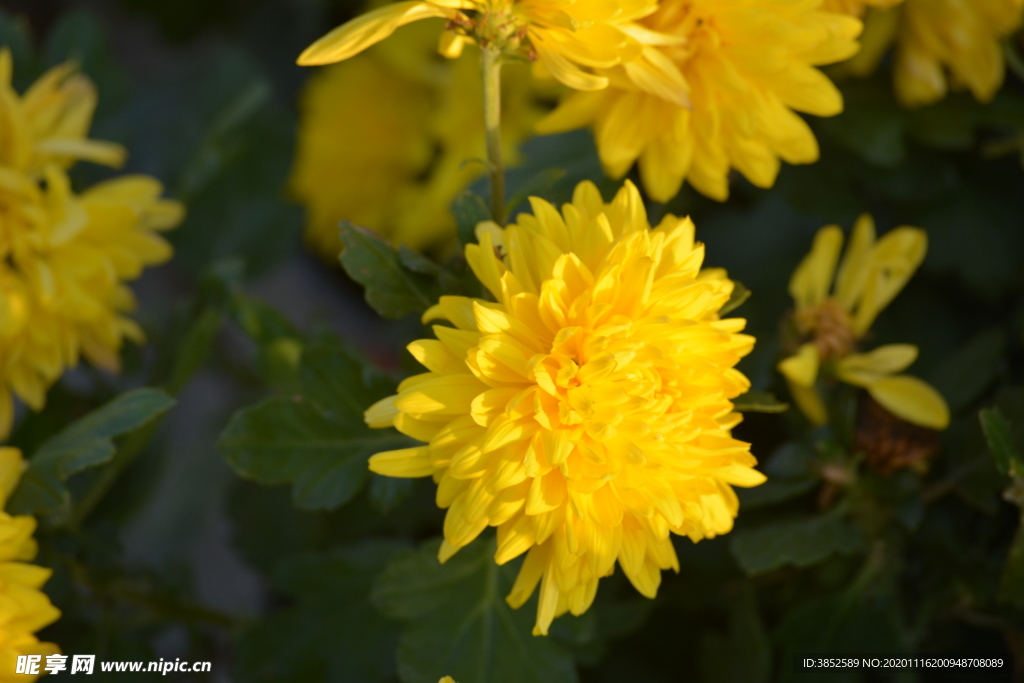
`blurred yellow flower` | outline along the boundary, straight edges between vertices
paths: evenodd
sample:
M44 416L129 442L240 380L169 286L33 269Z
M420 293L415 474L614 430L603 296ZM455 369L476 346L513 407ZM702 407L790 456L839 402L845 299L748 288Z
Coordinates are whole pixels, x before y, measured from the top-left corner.
M873 72L890 46L895 43L894 83L897 96L902 104L909 107L931 104L943 98L950 89L968 89L981 103L991 100L1003 82L1005 66L1001 40L1018 29L1024 19L1024 0L905 0L900 7L890 10L875 10L867 13L863 51L844 68L855 75L866 75Z
M302 99L297 153L290 183L291 192L307 209L306 239L326 259L335 263L342 247L337 224L342 219L374 230L392 242L419 250L451 242L456 228L448 207L472 181L486 172L486 166L477 160L485 157L479 66L472 60L437 60L434 46L439 25L431 20L400 29L398 39L380 45L344 63L329 67L311 77ZM503 106L502 129L506 157L514 162L516 149L542 114L525 65L509 64L503 80Z
M864 214L857 222L838 272L836 267L844 235L838 226L824 227L817 235L811 252L801 263L791 278L789 288L796 303L794 322L801 344L795 354L779 363L778 369L787 378L794 401L812 423L823 424L828 418L824 403L815 386L820 375L825 374L846 383L866 389L874 400L894 415L915 425L932 429L945 429L949 422L949 410L941 395L931 386L916 378L899 374L916 360L918 348L904 343L887 345L866 353L856 352L858 343L866 334L878 315L902 289L923 260L927 247L927 236L922 229L900 226L876 241L874 220Z
M440 559L445 560L491 525L497 527L499 565L528 553L508 600L513 607L520 607L541 584L535 634L546 634L556 615L585 612L595 596L599 579L612 573L616 560L641 594L655 596L663 569L679 569L669 532L686 535L695 541L731 531L739 502L731 486L753 486L764 482L747 444L731 438L731 429L741 421L731 401L750 387L747 379L733 367L753 347L754 339L740 333L746 321L718 316L734 287L721 270L701 271L704 246L694 242L693 222L669 215L652 231L638 190L628 181L611 203L605 203L594 185L584 181L561 211L540 199L531 199L533 214L523 214L504 230L491 222L478 225L479 244L466 246L466 257L475 274L497 302L446 295L423 318L448 320L454 327L435 325L436 339L415 341L407 348L429 371L404 380L395 394L367 409L366 420L373 427L392 426L427 445L377 454L369 460L372 471L394 477L435 477L438 506L447 509Z
M18 123L2 131L0 166L0 440L9 434L13 420L13 395L35 410L41 410L48 387L83 354L95 365L108 370L117 370L122 339L142 340L141 329L124 314L134 307L133 295L124 282L137 278L144 267L168 260L172 248L156 233L179 224L185 211L178 202L160 199L161 185L148 176L126 176L96 185L79 196L73 192L63 167L77 158L114 162L118 147L85 139L96 95L85 77L75 76L73 88L65 88L68 67L58 67L46 73L21 99L10 86L10 54L0 56L0 119Z
M433 17L449 20L439 50L447 57L457 57L465 44L472 43L537 60L553 76L569 87L582 90L600 89L607 85L607 78L593 74L592 69L605 68L634 60L639 56L643 45L662 40L637 26L635 21L655 11L657 0L561 0L557 2L542 0L410 0L391 4L372 10L337 28L311 45L299 56L298 64L310 66L328 64L347 59L390 36L400 26ZM679 75L670 68L655 75L669 82Z
M891 7L900 4L904 0L823 0L821 7L822 11L842 13L857 17L863 16L867 8L872 7Z
M38 179L47 165L55 164L67 169L75 160L84 160L115 167L123 164L126 153L121 145L87 139L88 132L97 101L96 89L89 79L77 73L77 67L69 62L51 69L35 82L21 98L12 88L13 60L9 49L3 46L0 50L0 174L6 175L11 171L17 171Z
M0 446L0 681L26 681L37 677L15 674L18 655L47 655L59 653L59 648L52 643L40 643L33 633L60 618L60 611L51 604L48 598L40 589L52 574L52 570L27 563L35 557L37 548L32 536L37 524L32 516L11 516L3 510L22 473L23 465L20 450Z
M818 144L811 130L796 111L822 116L838 115L843 105L839 90L815 67L843 60L856 52L861 23L852 17L819 11L816 2L778 2L774 0L664 0L657 11L642 21L644 28L674 39L645 49L639 64L602 71L611 80L612 88L596 93L573 93L539 127L540 132L558 132L593 124L603 166L610 177L622 177L637 160L644 187L654 200L665 202L678 192L684 179L700 192L719 201L727 199L729 168L736 168L758 187L773 186L782 159L789 163L812 163L819 158ZM648 75L651 70L666 62L683 72L682 96Z

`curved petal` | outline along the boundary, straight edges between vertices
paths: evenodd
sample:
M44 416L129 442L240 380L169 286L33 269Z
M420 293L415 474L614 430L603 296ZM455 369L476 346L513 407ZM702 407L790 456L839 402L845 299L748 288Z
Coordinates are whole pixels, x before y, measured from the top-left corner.
M819 356L816 346L810 342L800 347L797 353L790 357L785 359L778 364L777 369L792 383L805 387L812 387L816 380L819 367Z
M944 429L948 426L950 419L949 409L944 399L932 386L917 378L905 375L899 375L881 379L867 386L867 390L874 400L895 415L911 423L922 427L939 430Z
M870 256L869 268L870 268L854 319L854 329L858 336L865 334L879 313L888 305L903 288L915 272L923 260L927 249L927 235L923 229L905 226L894 229L881 238L875 245Z
M452 18L457 14L458 10L413 0L393 4L365 13L330 32L305 49L298 59L298 64L305 66L313 66L334 63L347 59L390 36L396 29L406 24L432 17Z
M868 353L860 354L852 354L841 359L837 365L837 375L843 381L852 385L865 387L879 380L904 370L915 361L918 355L918 349L915 345L903 344L893 344L880 347Z
M789 387L790 393L794 401L798 408L812 424L817 426L827 423L827 410L822 400L815 387L805 387L789 382Z
M789 285L789 291L799 307L813 306L821 303L827 296L843 241L843 233L839 227L833 225L820 229L816 235L811 252L806 256L794 272Z
M863 214L857 219L836 278L835 293L837 299L849 312L853 309L864 287L869 272L869 260L875 241L876 232L875 223L870 214Z
M585 91L601 90L608 86L608 78L591 74L582 70L557 51L557 47L552 45L538 30L530 30L530 37L540 62L549 70L553 77L573 89Z

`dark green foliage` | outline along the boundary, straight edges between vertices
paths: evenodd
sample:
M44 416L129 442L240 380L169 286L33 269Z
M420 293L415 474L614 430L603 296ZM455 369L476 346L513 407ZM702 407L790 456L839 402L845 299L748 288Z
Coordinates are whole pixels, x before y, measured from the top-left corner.
M96 411L72 424L43 443L29 458L28 465L10 501L11 511L24 514L56 513L70 505L70 495L65 484L71 476L81 471L107 463L116 455L112 439L141 427L172 407L175 401L163 391L152 389L139 389L120 396Z
M365 367L341 346L336 344L307 347L303 352L298 394L270 398L255 406L242 409L230 421L219 441L219 449L238 474L264 484L294 483L293 496L296 505L304 509L331 509L350 501L369 479L367 460L374 453L410 446L409 439L391 430L374 430L366 426L362 416L365 408L389 393L391 385L387 378Z
M458 681L477 681L481 683L515 683L521 681L577 681L571 657L550 638L536 638L530 634L534 618L531 607L513 611L504 600L514 580L518 563L499 567L493 563L494 543L480 540L461 551L443 565L437 562L438 542L432 542L417 550L396 557L381 574L374 587L373 600L387 616L406 621L399 644L397 664L399 676L404 683L434 683L444 675L450 675Z

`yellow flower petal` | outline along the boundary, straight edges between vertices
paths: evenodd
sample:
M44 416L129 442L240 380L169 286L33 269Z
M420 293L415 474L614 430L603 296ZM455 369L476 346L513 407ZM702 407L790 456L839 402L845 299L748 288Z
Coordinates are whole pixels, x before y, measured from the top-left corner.
M949 409L944 399L932 386L917 378L905 375L899 375L878 380L865 387L873 399L893 414L915 425L932 429L942 430L948 426L950 419Z
M868 271L854 318L854 329L858 336L865 334L870 328L878 314L888 305L903 288L915 272L923 260L927 250L927 234L922 229L911 227L899 227L886 234L875 244L865 267Z
M881 379L902 371L914 362L919 354L916 346L907 344L894 344L880 347L868 353L860 354L852 354L839 360L837 364L837 375L842 381L857 386L867 386Z
M789 284L789 291L797 304L798 308L814 306L824 301L829 291L840 251L843 243L843 232L838 226L827 226L817 232L811 252L806 256L794 272Z
M868 264L875 242L876 229L873 217L869 214L862 214L856 222L836 277L835 286L835 296L847 311L852 311L862 292L869 273Z
M347 59L390 36L398 28L406 24L433 17L453 18L457 15L457 10L415 0L410 0L387 5L363 14L335 29L318 40L304 50L298 59L298 64L305 66L325 65Z
M797 353L790 357L785 359L778 364L777 369L790 381L804 387L811 387L815 383L818 373L820 360L816 346L810 342L801 346Z

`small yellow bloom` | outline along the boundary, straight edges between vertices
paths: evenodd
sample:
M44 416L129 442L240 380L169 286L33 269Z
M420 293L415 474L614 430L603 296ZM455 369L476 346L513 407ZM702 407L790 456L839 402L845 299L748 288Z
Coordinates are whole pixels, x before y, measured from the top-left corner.
M893 414L915 425L933 429L944 429L949 424L949 411L945 402L935 389L917 378L899 374L917 359L917 346L902 344L882 346L868 353L857 353L857 346L879 314L903 288L923 260L927 247L926 233L918 228L899 227L876 241L874 221L865 214L858 220L841 264L837 265L843 242L843 233L837 225L823 228L816 236L812 250L793 274L788 288L796 303L794 323L802 343L795 354L780 362L778 368L788 381L793 399L812 423L822 424L828 420L827 411L815 385L823 367L828 367L831 375L843 382L866 389L873 399Z
M875 10L867 13L864 49L845 69L857 75L867 75L875 69L890 46L895 43L894 81L897 97L904 106L913 107L931 104L943 98L950 89L968 89L981 103L991 100L1003 82L1005 67L1001 41L1020 27L1024 16L1024 0L905 0L900 7L888 11Z
M450 57L458 57L464 44L475 43L489 47L496 43L503 51L537 60L545 70L569 87L581 90L601 89L608 84L607 78L593 74L592 69L605 68L637 59L643 45L660 39L639 28L634 22L656 10L656 0L620 0L613 2L598 0L565 0L555 3L538 0L406 0L372 10L330 32L305 50L298 59L299 64L308 66L328 64L348 59L389 36L400 26L436 16L448 20L448 29L442 37L441 52ZM670 81L675 74L670 69L656 76Z
M57 67L43 75L22 98L10 88L10 53L0 51L0 119L17 124L0 129L0 439L7 437L12 425L14 394L35 411L42 408L48 387L83 354L95 365L112 371L119 367L119 349L124 339L142 340L142 330L125 314L134 307L134 298L125 283L138 277L144 267L168 260L172 249L157 233L177 226L185 211L179 203L159 198L163 187L147 175L126 176L99 184L76 196L64 168L76 159L119 162L124 153L116 146L85 139L95 100L94 87L82 76L69 77L69 67Z
M610 177L622 177L637 160L645 189L654 200L667 201L678 192L684 179L700 192L719 201L727 199L729 168L736 168L758 187L772 187L782 160L799 165L816 161L820 153L814 134L796 111L821 116L836 116L843 108L842 97L830 80L814 67L844 60L856 52L861 23L852 17L819 11L816 2L779 2L772 0L664 0L657 11L641 21L644 28L666 37L655 45L645 46L642 60L600 72L608 77L613 87L597 93L572 93L540 127L541 132L558 132L593 124L602 163ZM650 75L673 65L684 76L680 85L671 87Z
M479 244L466 246L467 262L495 301L447 295L425 314L425 320L443 319L453 326L435 325L436 339L415 341L407 348L429 371L404 380L395 394L367 409L366 420L373 427L393 426L425 445L373 455L370 469L393 477L435 477L438 506L447 509L440 559L444 561L490 526L497 527L499 565L527 553L508 603L519 608L541 584L535 634L545 634L556 615L585 612L595 596L599 579L613 572L616 561L642 595L655 597L662 569L679 569L669 533L686 535L694 541L730 532L739 502L731 486L754 486L764 481L747 444L731 438L731 430L741 419L731 400L749 389L749 381L733 367L752 347L754 339L740 333L746 321L718 316L734 287L721 270L700 271L705 248L695 241L692 221L669 215L652 231L638 190L628 182L611 203L605 203L594 185L584 181L561 211L540 199L531 199L533 211L504 229L490 222L478 226Z
M15 674L17 657L21 655L37 654L43 656L60 653L58 647L52 643L40 643L33 633L60 618L60 611L53 606L46 595L40 589L52 574L51 570L27 563L36 556L36 545L32 537L37 522L30 516L11 516L2 510L21 476L23 465L20 450L0 446L0 682L34 680L36 677Z
M336 262L341 246L337 222L346 220L374 230L392 242L420 250L450 243L456 232L449 208L456 196L487 169L479 160L485 157L479 66L473 60L441 61L431 59L440 25L434 19L400 29L396 40L385 42L346 62L328 67L312 77L303 95L296 158L290 182L291 193L307 208L307 240L328 261ZM526 65L510 63L504 71L502 131L505 158L514 163L517 148L541 114Z
M456 683L452 677L450 676L445 676L439 680L439 683Z

